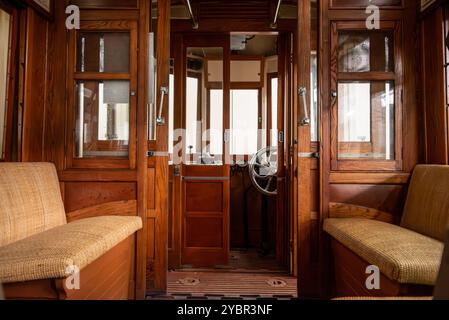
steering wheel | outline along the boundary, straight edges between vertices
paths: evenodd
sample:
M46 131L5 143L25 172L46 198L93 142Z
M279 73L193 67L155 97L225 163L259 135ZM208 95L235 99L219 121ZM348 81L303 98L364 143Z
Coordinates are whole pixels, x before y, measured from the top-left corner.
M249 163L249 173L252 183L257 190L264 194L269 196L273 196L277 195L277 183L278 161L278 147L267 147L258 151L253 157Z

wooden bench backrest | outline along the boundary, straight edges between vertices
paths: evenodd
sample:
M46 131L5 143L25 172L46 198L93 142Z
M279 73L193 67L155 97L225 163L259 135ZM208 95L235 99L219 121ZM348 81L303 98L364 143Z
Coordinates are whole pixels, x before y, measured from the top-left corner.
M449 220L449 166L433 165L418 165L414 171L410 185L401 225L403 227L444 242Z
M47 163L0 163L0 247L23 239L33 235L67 223L63 204L61 196L58 178L54 165Z

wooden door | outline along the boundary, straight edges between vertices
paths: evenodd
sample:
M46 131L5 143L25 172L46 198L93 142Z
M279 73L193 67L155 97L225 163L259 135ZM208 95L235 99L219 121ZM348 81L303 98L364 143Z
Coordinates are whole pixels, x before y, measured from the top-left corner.
M182 264L197 267L210 267L227 264L229 256L229 215L230 193L230 168L229 145L226 138L226 130L229 126L230 60L229 37L216 36L212 37L186 36L183 40L184 63L183 80L184 95L183 112L185 135L183 146L183 160L181 173L182 185L182 223L182 253L181 258Z

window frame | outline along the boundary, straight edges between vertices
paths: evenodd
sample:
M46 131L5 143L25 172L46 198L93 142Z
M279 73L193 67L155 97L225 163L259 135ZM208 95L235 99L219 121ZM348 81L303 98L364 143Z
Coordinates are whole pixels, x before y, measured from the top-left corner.
M445 91L445 97L446 129L446 145L449 146L449 5L445 4L443 11L443 20L444 25L443 30L444 34L444 45L443 43L444 51L444 64L443 69L444 67ZM447 159L449 159L449 147L447 149Z
M264 121L263 106L263 90L265 86L265 80L266 76L265 71L265 59L263 56L253 55L237 55L233 54L231 57L230 71L232 80L232 61L256 61L260 62L260 70L259 74L260 78L260 81L246 82L231 82L230 87L230 97L233 90L258 90L258 123L257 150L261 150L263 142L263 138L259 133L263 128ZM229 144L229 151L231 159L235 162L239 159L244 159L244 161L250 161L253 155L251 154L239 155L241 154L233 154ZM229 113L230 119L232 118L231 109L231 105L230 105ZM231 132L232 128L230 123L229 129Z
M262 103L263 95L262 88L256 83L246 83L242 85L242 83L231 83L230 96L232 100L232 91L249 90L253 90L258 92L258 114L257 118L258 123L257 146L257 150L260 150L262 148L263 138L259 133L263 127L263 114ZM244 159L244 161L250 161L253 155L254 154L234 154L232 151L231 145L230 143L229 150L230 155L235 163L238 159ZM229 131L230 129L230 141L232 136L232 131L233 129L231 124L232 120L231 121L230 126ZM231 101L230 110L230 119L232 119L232 102Z
M102 168L109 168L132 169L136 169L136 140L137 130L136 126L137 92L138 88L137 81L137 51L138 25L136 21L114 21L82 21L79 30L73 30L69 34L68 80L69 78L67 128L68 128L67 140L66 144L67 150L66 168L81 168L85 169ZM118 80L129 81L129 88L130 92L129 103L129 135L128 158L106 156L87 158L76 158L75 153L76 105L77 85L77 81L113 81ZM87 32L102 32L106 33L121 32L127 32L130 36L130 69L128 73L88 72L77 72L77 38L79 33L85 33Z
M187 95L187 79L189 78L196 79L198 83L197 92L197 124L200 123L203 125L203 114L202 110L203 100L202 94L203 78L203 74L190 71L186 71L186 86L185 91ZM187 143L187 139L186 139L183 146L183 149L186 150L186 154L188 155L189 161L193 162L195 158L198 158L202 153L203 148L205 143L201 140L196 142L196 150L193 150L193 153L189 153L189 149ZM184 127L187 135L187 103L186 101L185 119L184 123ZM201 136L203 133L203 128L201 128Z
M394 99L395 111L394 130L395 134L394 141L394 160L358 159L338 159L339 136L338 128L338 98L330 97L331 115L331 171L403 171L403 165L402 142L403 137L402 120L403 107L401 98L403 93L402 55L402 26L400 21L381 21L379 30L367 31L365 21L332 21L331 44L331 92L338 92L338 86L339 82L388 81L394 82L394 89L395 95ZM391 31L393 35L394 71L388 72L371 71L369 72L339 72L338 67L338 37L340 31L353 31L357 32L364 31L368 33Z
M272 92L273 94L272 80L277 78L278 84L279 87L279 74L278 72L274 72L272 73L267 73L267 116L266 114L267 120L267 131L266 136L267 146L271 146L273 141L272 140L272 135L271 131L273 128L273 111L274 107L272 103L273 97ZM279 88L278 86L277 95L277 99L278 105L276 106L276 110L278 110L279 104ZM280 143L279 142L277 138L276 140L276 144ZM277 131L279 132L278 128L276 127Z
M206 114L207 116L205 120L206 124L206 129L208 132L211 128L211 93L212 90L219 90L223 91L223 86L219 83L209 83L206 87ZM207 147L206 146L211 144L210 137L208 137L208 141L203 141L203 148ZM224 147L222 142L222 154L214 154L214 156L216 156L223 157L224 151ZM225 132L224 126L221 134L224 136L224 130ZM223 111L223 119L224 117L224 109Z
M19 160L21 157L21 114L19 106L17 104L17 123L14 125L14 108L16 103L18 104L23 98L23 94L17 93L18 97L17 102L15 97L16 91L16 81L19 77L18 59L19 49L19 38L23 32L19 33L19 25L20 13L18 9L2 2L0 2L0 8L8 14L10 15L10 23L8 49L8 56L6 77L5 100L5 114L3 136L3 147L0 151L0 162ZM13 144L16 143L16 148L17 155L13 157ZM15 135L14 131L16 131L17 137L17 141L14 141L13 136ZM23 80L22 76L19 80Z

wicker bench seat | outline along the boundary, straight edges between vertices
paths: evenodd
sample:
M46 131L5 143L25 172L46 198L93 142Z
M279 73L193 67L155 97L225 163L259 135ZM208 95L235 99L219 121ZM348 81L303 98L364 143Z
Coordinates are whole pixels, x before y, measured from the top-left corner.
M434 285L437 279L444 246L442 242L409 230L393 225L378 221L352 218L354 219L329 219L325 221L324 230L328 233L336 240L355 253L372 265L378 266L381 272L390 279L405 284Z
M414 171L409 188L406 202L400 226L363 218L353 218L327 219L324 224L324 230L331 236L335 271L336 296L361 294L366 295L403 295L426 294L432 292L432 288L436 282L443 252L445 236L449 218L449 166L419 165ZM382 274L383 288L377 291L369 291L365 288L366 268L370 264L378 267Z
M5 284L5 294L6 298L83 299L101 298L122 299L134 298L133 285L135 277L135 233L142 228L142 219L136 216L112 216L94 217L67 223L66 216L61 196L57 174L54 165L45 163L0 163L0 283ZM64 281L72 276L74 270L80 270L81 286L71 292ZM114 284L119 289L115 292L101 291L106 284Z
M111 216L85 219L73 222L69 224L54 228L0 248L0 282L7 283L45 279L54 279L63 278L68 275L68 271L73 266L83 269L143 227L141 219L137 217L127 217Z

